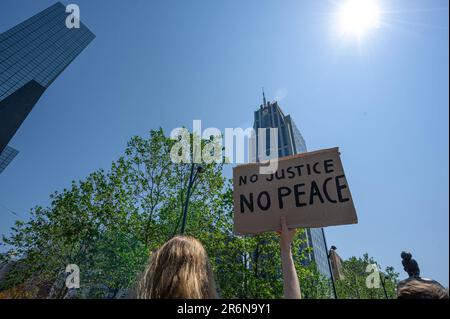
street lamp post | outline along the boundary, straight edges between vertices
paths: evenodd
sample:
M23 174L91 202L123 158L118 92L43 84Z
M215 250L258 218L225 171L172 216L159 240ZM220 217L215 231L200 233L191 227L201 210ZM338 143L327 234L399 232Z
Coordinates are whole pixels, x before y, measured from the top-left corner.
M334 277L331 265L330 259L331 253L330 255L331 249L336 250L336 247L334 246L333 245L329 251L326 240L325 235L323 228L322 227L322 232L324 240L325 247L327 254L327 259L330 273L332 285L334 295L335 299L338 299L335 284Z
M184 205L183 212L182 223L180 233L182 235L184 234L186 225L188 209L189 201L191 195L191 191L196 179L200 173L201 174L204 170L205 169L201 166L197 166L195 169L195 163L191 163L191 167L188 185L186 197Z
M384 294L386 299L389 299L385 285L385 284L387 277L387 275L386 277L383 273L380 277L380 280L383 288Z

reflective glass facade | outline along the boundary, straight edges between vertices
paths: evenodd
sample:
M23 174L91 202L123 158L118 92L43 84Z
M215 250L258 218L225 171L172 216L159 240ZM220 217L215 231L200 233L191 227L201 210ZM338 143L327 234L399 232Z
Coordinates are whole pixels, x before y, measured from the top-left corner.
M299 130L289 115L284 115L277 102L265 102L254 114L254 127L256 134L256 146L258 155L258 128L278 128L278 156L283 157L307 151L306 144ZM312 251L309 255L309 262L314 261L320 273L329 278L331 277L327 258L327 253L324 234L322 228L311 228L306 231L307 246L312 248ZM268 134L267 133L267 150L270 146Z
M80 21L80 28L68 28L66 24L67 19L71 13L66 13L66 8L62 3L58 2L25 21L5 32L0 34L0 152L5 151L7 145L43 93L58 76L87 46L96 36Z
M0 154L0 175L11 162L16 156L18 153L18 151L11 147L7 146Z
M84 25L80 22L80 28L69 28L65 25L68 14L64 5L59 2L0 35L0 101L4 99L18 89L33 79L43 86L47 88L52 82L95 37L93 33Z

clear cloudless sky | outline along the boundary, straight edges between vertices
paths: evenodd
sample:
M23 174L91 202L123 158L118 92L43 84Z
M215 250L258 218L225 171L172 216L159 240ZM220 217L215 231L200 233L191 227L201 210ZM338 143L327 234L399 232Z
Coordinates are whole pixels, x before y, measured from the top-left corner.
M248 127L253 125L253 112L262 103L261 87L265 87L267 99L278 99L283 111L294 118L306 141L309 150L339 146L359 218L359 224L326 228L327 244L336 246L344 258L369 252L383 266L392 265L405 277L401 264L400 251L410 250L419 263L423 276L433 278L448 286L449 256L449 13L447 0L380 0L381 24L359 42L354 39L337 37L335 12L342 1L312 0L220 0L159 1L137 0L74 0L81 8L81 19L98 37L48 89L10 143L21 152L0 177L0 234L8 234L16 218L27 219L30 209L36 205L48 205L51 192L70 186L71 180L80 180L96 169L106 168L123 153L127 141L134 135L145 136L150 129L162 127L168 132L182 125L192 128L192 120L200 118L204 127ZM0 32L5 31L54 3L54 0L0 0Z

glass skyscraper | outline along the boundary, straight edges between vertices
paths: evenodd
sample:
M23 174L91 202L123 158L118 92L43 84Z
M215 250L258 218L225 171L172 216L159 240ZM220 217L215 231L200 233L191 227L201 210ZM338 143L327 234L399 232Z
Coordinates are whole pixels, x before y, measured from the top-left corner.
M0 175L11 162L16 156L18 153L18 151L13 148L9 146L6 146L6 147L0 155Z
M58 76L88 45L96 36L80 21L80 28L69 28L66 24L66 20L70 14L66 12L66 8L62 3L58 2L53 5L0 35L0 158L11 159L10 149L5 148L43 93ZM0 162L0 166L5 166L5 162ZM5 155L5 151L10 152Z
M258 128L278 128L278 157L283 157L307 151L306 144L299 130L290 116L284 114L276 101L272 103L267 101L264 96L263 103L258 110L254 112L254 129L256 133L256 154L259 154L258 145L259 147L259 135ZM327 257L327 252L325 242L325 236L322 228L308 228L306 232L307 247L311 247L308 257L309 262L315 262L319 272L328 278L331 278ZM270 145L269 140L267 137L266 152L268 152ZM265 134L268 136L268 129Z

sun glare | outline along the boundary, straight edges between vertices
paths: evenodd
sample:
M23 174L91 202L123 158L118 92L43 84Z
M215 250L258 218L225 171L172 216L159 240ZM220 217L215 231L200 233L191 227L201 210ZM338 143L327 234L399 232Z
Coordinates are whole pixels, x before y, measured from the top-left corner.
M380 12L378 4L376 0L345 0L338 14L340 32L345 35L353 35L360 39L370 30L378 28L380 20Z

